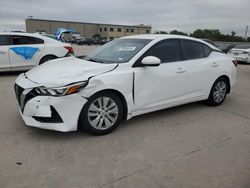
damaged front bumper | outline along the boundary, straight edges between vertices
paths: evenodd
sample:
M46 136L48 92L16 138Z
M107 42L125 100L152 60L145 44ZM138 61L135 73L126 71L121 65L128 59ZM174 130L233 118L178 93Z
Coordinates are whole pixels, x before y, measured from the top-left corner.
M15 91L17 100L20 107L20 113L25 123L29 126L45 129L54 130L63 132L76 131L78 123L79 116L84 105L88 101L86 99L76 93L76 94L58 97L48 96L41 96L37 94L33 89L26 89L17 83L15 86Z

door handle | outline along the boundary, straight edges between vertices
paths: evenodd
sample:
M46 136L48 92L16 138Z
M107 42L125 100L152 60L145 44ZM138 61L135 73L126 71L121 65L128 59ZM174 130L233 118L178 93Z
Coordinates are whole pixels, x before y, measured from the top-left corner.
M187 71L182 68L178 68L176 72L177 73L185 73Z
M7 54L7 52L5 51L0 51L1 56L2 55Z
M212 65L212 67L218 67L219 65L215 62L213 62Z

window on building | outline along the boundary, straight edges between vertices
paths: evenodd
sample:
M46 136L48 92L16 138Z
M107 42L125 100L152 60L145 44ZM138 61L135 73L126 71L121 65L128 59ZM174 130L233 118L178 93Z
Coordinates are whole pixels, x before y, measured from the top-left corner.
M129 29L127 29L126 32L129 33Z
M122 32L122 29L120 28L118 28L118 32Z
M102 32L102 28L100 28L100 32Z
M131 33L134 33L134 29L131 29Z
M110 40L113 40L115 38L113 37L109 37Z
M104 29L105 33L107 30L106 26Z
M150 30L146 30L146 33L149 34L150 32Z
M114 30L114 28L110 28L110 32L113 32Z
M19 45L34 44L44 44L44 41L41 39L33 37L25 36L12 36L12 39L13 45Z

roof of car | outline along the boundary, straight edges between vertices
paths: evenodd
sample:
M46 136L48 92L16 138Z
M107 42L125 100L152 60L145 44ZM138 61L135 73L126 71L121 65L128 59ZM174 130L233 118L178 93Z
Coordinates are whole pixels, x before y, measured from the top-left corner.
M148 39L152 40L159 39L159 40L170 39L174 38L177 39L186 39L195 41L203 43L209 46L214 49L218 50L220 49L218 49L214 46L205 41L204 41L200 39L195 38L187 36L180 35L166 34L143 34L139 35L135 35L123 37L121 38L128 39Z
M0 32L0 35L17 35L30 36L39 35L37 34L23 32Z
M42 35L38 33L34 33L18 32L0 32L0 35L16 35L25 36L36 37L47 41L54 42L60 42L47 36Z
M123 37L124 38L132 38L147 39L151 39L153 40L159 38L163 39L167 38L165 39L170 38L181 38L194 39L194 38L186 36L179 35L165 34L142 34L140 35L135 35Z

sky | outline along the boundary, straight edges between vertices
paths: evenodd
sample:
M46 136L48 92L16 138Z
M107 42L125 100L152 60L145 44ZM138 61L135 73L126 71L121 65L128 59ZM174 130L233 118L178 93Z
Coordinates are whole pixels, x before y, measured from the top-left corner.
M25 19L29 16L33 16L33 18L44 19L74 21L99 23L120 24L125 24L132 25L141 24L152 25L152 30L155 31L160 30L167 31L178 30L189 33L193 32L196 29L218 29L223 33L231 33L231 31L235 31L240 36L244 36L246 27L246 25L250 25L250 0L149 0L77 0L70 0L66 1L58 0L1 0L0 13L0 31L22 30L25 31ZM248 35L250 37L250 30Z

